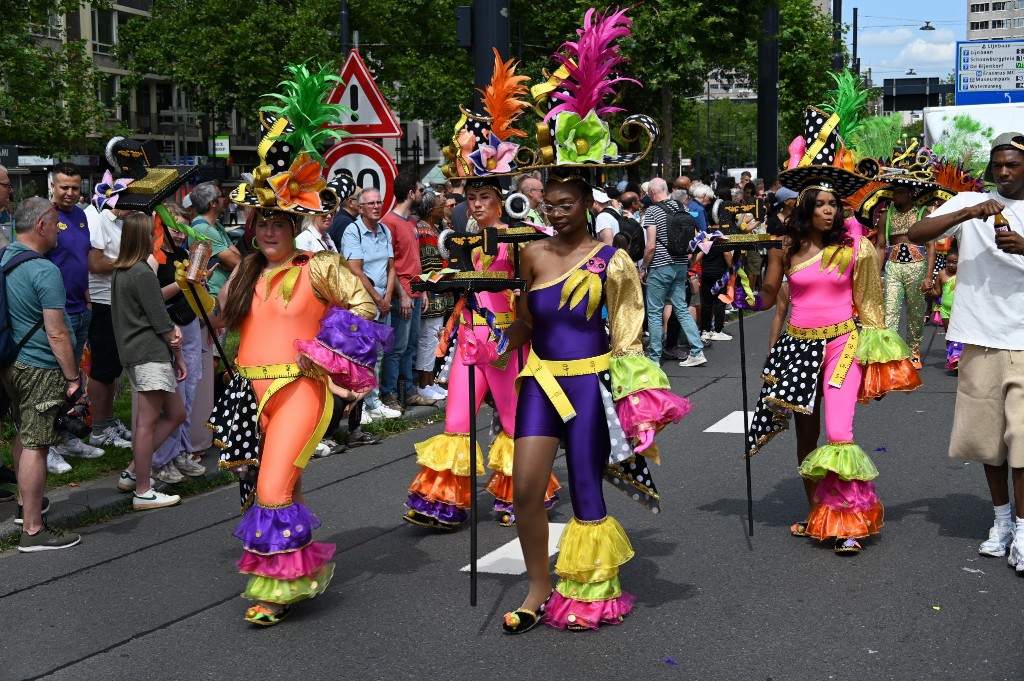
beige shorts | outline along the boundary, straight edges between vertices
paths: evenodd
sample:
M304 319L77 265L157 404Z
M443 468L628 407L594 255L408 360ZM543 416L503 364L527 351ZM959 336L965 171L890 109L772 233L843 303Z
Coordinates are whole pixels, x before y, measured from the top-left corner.
M22 446L29 449L45 449L49 446L63 443L68 434L56 428L55 419L60 409L65 403L66 382L60 369L45 369L32 366L17 361L1 372L3 385L11 402L12 417L20 435Z
M177 386L173 365L169 362L149 362L125 368L134 389L139 392L154 391L176 392Z
M967 344L964 349L959 365L956 403L949 452L951 458L999 466L1008 461L1012 468L1024 468L1024 351L1017 351L993 349Z

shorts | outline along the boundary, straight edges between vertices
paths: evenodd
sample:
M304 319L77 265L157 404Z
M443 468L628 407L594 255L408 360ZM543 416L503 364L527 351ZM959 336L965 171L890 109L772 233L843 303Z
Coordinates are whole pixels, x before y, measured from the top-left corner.
M89 328L89 339L91 358L90 378L106 384L112 384L122 374L122 366L118 352L112 324L111 306L106 304L93 303L92 318Z
M435 352L439 342L437 334L445 320L441 317L431 317L427 318L421 318L418 339L418 343L415 367L417 371L430 372L434 371L437 358Z
M10 400L13 420L21 437L22 447L30 449L44 449L52 445L63 444L68 435L56 427L55 418L64 404L67 384L60 369L48 369L31 366L21 362L16 362L2 372L3 385Z
M960 361L956 403L949 452L951 458L998 466L1008 461L1011 468L1024 468L1024 351L1001 350L966 344Z
M160 391L175 393L177 389L177 382L172 364L168 362L149 362L137 365L126 367L126 371L133 387L137 392Z

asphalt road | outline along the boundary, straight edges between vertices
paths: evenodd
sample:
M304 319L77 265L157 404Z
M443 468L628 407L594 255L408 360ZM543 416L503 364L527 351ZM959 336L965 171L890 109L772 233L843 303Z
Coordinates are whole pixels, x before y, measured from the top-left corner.
M404 490L416 471L413 443L441 431L440 423L311 464L304 478L308 503L324 522L316 538L338 543L336 576L326 594L297 606L288 621L271 629L255 629L241 620L246 603L238 597L245 580L233 569L241 544L230 535L238 519L237 493L230 487L188 500L178 508L135 514L87 529L81 546L57 553L0 555L0 611L3 615L0 679L439 679L616 678L661 679L1008 679L1024 677L1021 616L1023 581L1001 560L976 554L993 515L980 466L950 461L946 455L956 379L943 371L942 335L927 356L922 390L888 397L859 410L855 436L882 472L876 483L887 512L884 533L856 557L836 558L829 545L791 537L787 527L806 513L791 433L778 437L753 459L754 537L748 537L741 434L704 431L741 406L738 339L714 344L706 366L687 370L666 362L675 390L695 401L693 414L658 437L664 464L654 472L665 510L655 517L606 485L610 511L628 531L637 556L621 570L622 585L638 597L634 612L623 625L581 635L541 627L521 637L500 634L501 614L519 605L526 588L524 576L480 574L478 606L469 606L469 531L442 536L402 522ZM746 320L749 373L755 377L766 352L769 315L759 314ZM479 529L481 556L514 539L514 532L482 514ZM553 509L552 522L567 522L571 513L567 502ZM761 382L750 379L751 409ZM565 480L564 460L558 458L555 471Z

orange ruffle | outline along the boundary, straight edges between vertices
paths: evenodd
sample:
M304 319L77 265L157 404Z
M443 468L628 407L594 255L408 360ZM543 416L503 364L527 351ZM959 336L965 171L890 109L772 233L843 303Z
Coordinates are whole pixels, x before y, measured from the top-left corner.
M486 490L492 494L498 500L508 503L513 503L513 482L511 476L495 471L491 476L486 485ZM553 498L558 490L562 487L553 473L550 476L545 496L545 503Z
M884 525L884 509L879 501L870 509L864 512L850 511L840 511L821 504L813 506L808 520L806 534L820 540L835 537L849 537L862 538L872 534L877 534Z
M470 478L466 476L457 476L449 470L441 471L436 471L424 465L409 487L409 492L419 495L427 500L454 505L459 508L469 508L471 503L471 491Z
M869 364L863 368L863 377L858 397L859 402L866 403L873 399L879 399L888 392L895 391L904 391L909 392L923 385L918 372L907 358L881 363L875 363Z

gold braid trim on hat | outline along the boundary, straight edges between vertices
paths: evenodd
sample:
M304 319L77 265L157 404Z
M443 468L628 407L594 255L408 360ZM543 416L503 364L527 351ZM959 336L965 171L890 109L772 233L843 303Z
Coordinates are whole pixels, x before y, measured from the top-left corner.
M836 190L834 185L827 183L820 184L815 184L804 187L798 194L798 201L802 200L803 196L807 191L814 190L824 191L835 194Z

